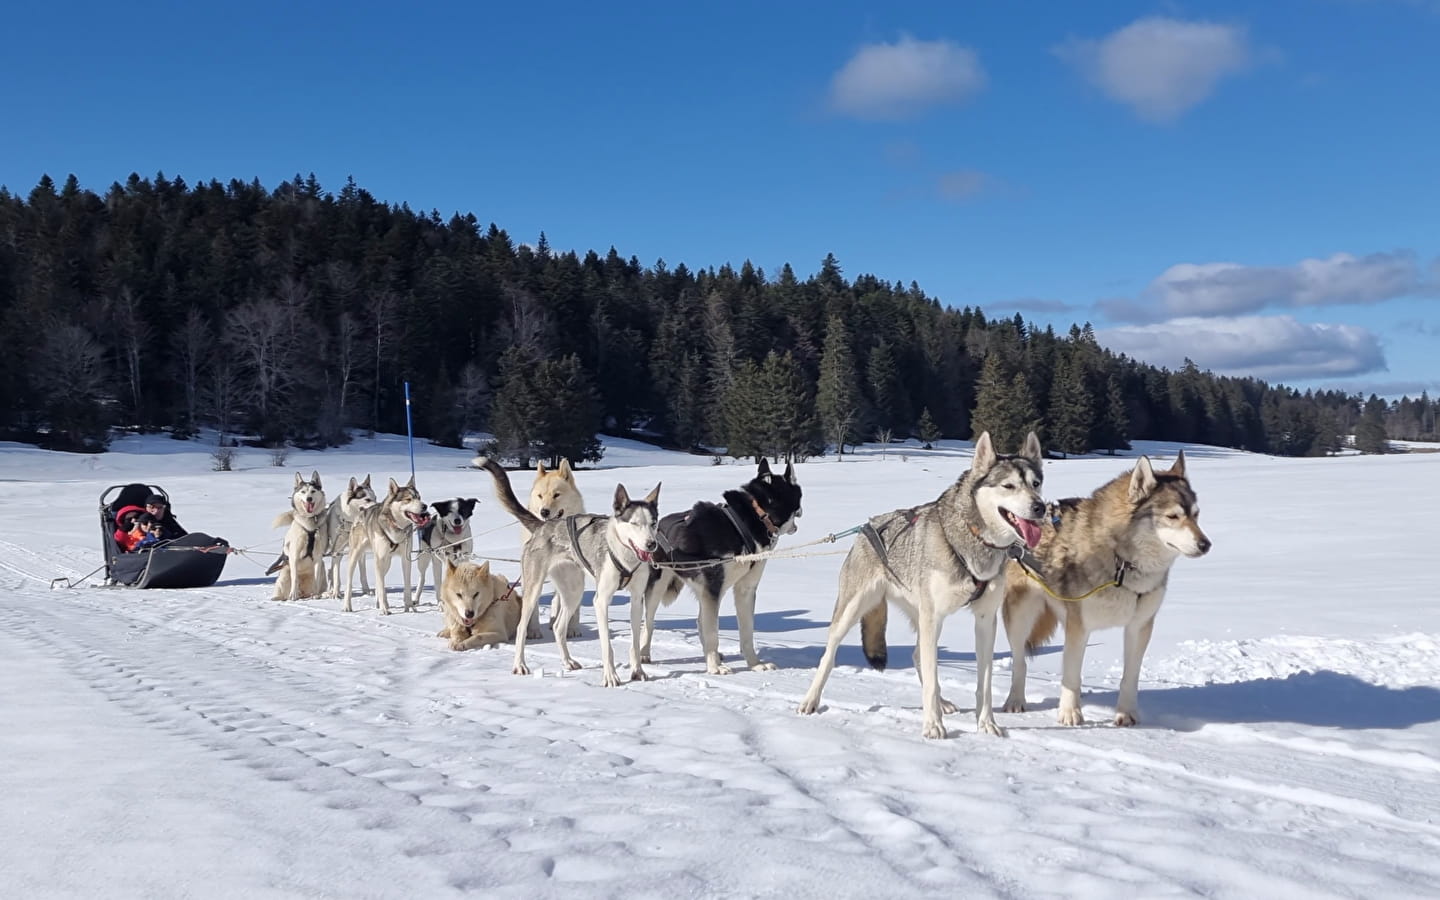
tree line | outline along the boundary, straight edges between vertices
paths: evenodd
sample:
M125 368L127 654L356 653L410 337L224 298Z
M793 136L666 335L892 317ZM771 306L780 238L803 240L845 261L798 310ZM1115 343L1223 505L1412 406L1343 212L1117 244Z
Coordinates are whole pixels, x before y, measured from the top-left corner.
M346 442L351 429L394 432L405 428L404 384L412 385L416 434L450 446L478 428L496 435L494 451L517 461L599 458L596 431L636 436L679 448L793 459L838 451L864 440L964 438L989 429L1003 448L1016 448L1031 427L1059 454L1122 449L1133 439L1190 441L1286 455L1332 453L1350 433L1365 450L1383 451L1389 438L1435 439L1437 405L1426 396L1392 402L1334 391L1306 391L1203 371L1189 361L1177 371L1150 365L1100 347L1088 323L1058 333L1015 316L993 318L977 307L948 308L917 286L861 275L848 279L832 254L804 280L787 264L770 274L747 262L695 269L606 252L556 252L541 233L533 244L518 244L497 225L381 202L350 179L337 194L300 175L270 191L257 181L199 182L134 175L97 195L71 176L59 187L46 175L25 197L0 187L0 327L9 351L0 356L0 436L62 449L103 449L116 426L193 436L202 425L267 446L325 447Z

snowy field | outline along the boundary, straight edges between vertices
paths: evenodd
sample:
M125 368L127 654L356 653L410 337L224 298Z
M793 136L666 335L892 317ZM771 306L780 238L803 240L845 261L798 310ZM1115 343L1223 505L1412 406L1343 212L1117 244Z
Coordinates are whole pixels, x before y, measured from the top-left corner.
M1204 559L1177 561L1141 679L1141 727L1056 726L1059 646L1046 648L1031 667L1031 713L996 716L1009 738L975 735L973 636L968 613L949 619L941 645L941 683L963 712L947 718L951 740L923 741L909 630L892 616L890 671L869 671L851 634L818 716L794 714L822 650L840 555L772 561L760 590L757 645L778 671L706 676L690 597L662 612L651 682L600 688L593 610L583 610L584 637L571 646L586 668L560 676L551 642L531 644L532 677L510 675L511 648L455 654L433 635L441 623L428 587L419 613L378 617L369 596L348 616L334 600L274 603L263 570L280 546L270 520L285 508L294 472L319 470L332 497L350 475L409 476L404 438L382 437L271 467L265 451L241 450L235 472L213 473L206 445L131 436L98 457L0 445L0 798L0 893L13 897L656 897L1434 897L1440 889L1440 598L1435 565L1440 455L1289 460L1200 447L1185 448L1214 550ZM50 589L51 578L83 575L100 565L96 503L103 489L137 479L165 486L185 527L225 536L240 549L215 588L178 591ZM903 448L799 465L806 511L790 547L854 525L875 513L932 499L969 464L967 443L928 452ZM617 480L642 493L662 479L661 510L674 511L746 481L754 469L608 440L604 463L577 476L591 510L604 510ZM466 452L416 445L417 482L427 500L479 496L477 552L516 557L519 539ZM1085 666L1086 717L1107 724L1120 674L1120 631L1094 634ZM1097 457L1047 463L1047 497L1083 495L1129 466L1131 459ZM736 653L734 610L722 609L722 651ZM622 606L612 620L622 661L629 617ZM1009 687L1009 653L999 656L996 701ZM1168 466L1176 445L1138 446Z

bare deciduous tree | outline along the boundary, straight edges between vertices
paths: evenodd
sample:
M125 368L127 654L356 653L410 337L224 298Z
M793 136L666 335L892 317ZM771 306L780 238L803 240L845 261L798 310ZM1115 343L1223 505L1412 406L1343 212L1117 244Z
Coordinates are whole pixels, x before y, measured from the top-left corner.
M72 446L84 445L105 432L98 402L106 396L109 379L104 367L104 349L84 326L57 322L44 329L45 336L36 353L32 384L40 394L41 406L52 432L65 444Z
M151 328L141 315L140 302L128 286L122 286L116 294L109 298L112 332L123 368L123 376L131 409L136 414L140 413L143 400L142 364L144 357L144 349L151 341Z
M208 323L203 313L196 307L191 307L178 333L175 348L175 358L184 395L186 422L189 428L194 428L198 418L202 388L201 381L210 357L213 340Z
M369 430L372 436L380 428L381 375L387 352L398 342L399 299L392 291L384 290L372 294L369 298L368 309L370 317L372 344L374 352L372 373L372 416Z
M464 365L454 391L454 402L457 416L460 421L459 430L462 441L465 433L482 425L490 407L492 393L489 382L482 368L474 362L469 362Z
M227 317L225 340L235 351L251 385L248 399L262 421L268 421L276 400L287 387L292 376L287 360L291 329L282 306L272 298L247 303L232 310Z
M519 348L533 359L538 360L549 358L552 342L553 323L544 307L531 292L507 282L502 288L509 315L501 324L500 337L503 344Z
M200 407L214 420L219 433L218 445L222 447L226 445L226 436L230 432L235 410L243 393L241 381L234 365L228 356L220 355L208 369L208 374L203 380L199 400Z
M876 441L881 444L882 452L882 459L887 458L888 450L888 445L893 442L893 432L891 428L885 427L878 427L875 432Z

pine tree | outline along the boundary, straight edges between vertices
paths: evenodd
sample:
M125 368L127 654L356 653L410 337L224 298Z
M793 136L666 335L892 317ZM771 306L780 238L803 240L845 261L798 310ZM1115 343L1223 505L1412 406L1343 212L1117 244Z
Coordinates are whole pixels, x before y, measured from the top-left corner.
M861 394L858 385L857 371L848 330L840 316L832 316L828 323L820 366L816 405L816 411L824 436L835 443L838 455L843 456L846 443L853 443L860 415Z
M725 397L723 407L726 441L729 454L737 459L749 457L760 458L764 456L764 436L765 428L761 406L763 387L760 369L753 361L746 360L739 367Z
M1126 400L1119 376L1112 372L1106 379L1106 394L1102 411L1095 430L1095 445L1113 456L1117 449L1129 449L1129 417Z
M1044 440L1047 447L1065 453L1080 455L1089 452L1093 415L1091 400L1085 383L1084 374L1074 353L1062 351L1052 382L1048 421Z
M928 449L936 441L940 439L941 433L932 416L928 407L924 407L917 426L917 436Z
M491 418L491 429L495 435L500 458L515 459L521 467L528 468L535 455L533 447L539 419L544 413L534 378L538 363L525 347L513 346L501 356L499 367L500 386L494 397Z
M769 456L778 460L800 460L811 454L818 443L818 421L814 413L813 389L790 353L777 354L772 351L761 365L747 362L738 372L725 405L730 455L740 458Z
M1362 417L1355 429L1355 447L1363 453L1385 454L1389 451L1388 438L1385 422L1385 414L1388 407L1385 401L1373 393L1364 406Z
M902 392L894 351L890 343L882 338L872 349L867 367L867 376L875 425L889 427L895 426Z
M596 436L600 423L601 414L598 394L577 355L571 354L556 360L545 360L537 366L534 377L534 387L540 397L547 398L536 418L533 440L538 455L557 467L563 458L575 463L600 460L604 450Z
M1030 431L1040 431L1041 421L1024 371L1015 374L1010 386L1011 401L1005 426L997 432L992 432L992 438L998 451L1005 453L1018 453Z
M987 431L991 432L993 441L997 430L1003 428L1007 408L1010 404L1010 386L1005 374L1000 354L991 353L985 357L977 387L976 404L971 415L971 440L978 439L981 434Z

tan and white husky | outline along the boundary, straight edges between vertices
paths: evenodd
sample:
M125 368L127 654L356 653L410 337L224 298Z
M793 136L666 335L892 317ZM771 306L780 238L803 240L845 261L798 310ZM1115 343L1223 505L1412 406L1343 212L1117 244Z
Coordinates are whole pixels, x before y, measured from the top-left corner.
M436 636L448 639L451 650L460 651L515 641L520 618L521 603L518 595L504 577L491 572L489 563L462 562L458 565L446 558L438 593L446 627Z
M1085 498L1065 499L1053 504L1034 555L1036 573L1055 595L1077 599L1099 586L1109 585L1090 596L1069 601L1054 598L1015 562L1009 563L1003 614L1013 655L1011 688L1003 710L1011 713L1025 711L1026 655L1049 639L1059 624L1065 630L1058 721L1066 726L1083 724L1080 694L1083 659L1090 632L1105 628L1124 627L1124 663L1114 719L1116 726L1131 726L1139 721L1137 696L1140 667L1166 587L1171 566L1179 556L1200 557L1213 546L1198 524L1199 507L1196 495L1187 477L1183 450L1169 470L1156 473L1149 459L1141 456L1131 471L1117 477Z

